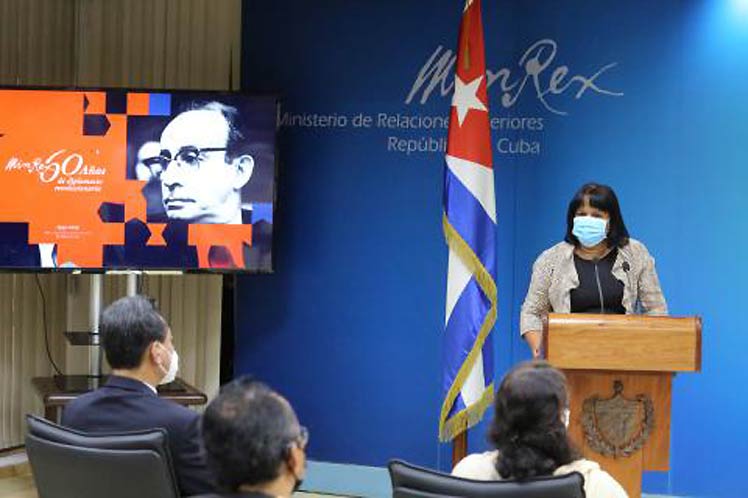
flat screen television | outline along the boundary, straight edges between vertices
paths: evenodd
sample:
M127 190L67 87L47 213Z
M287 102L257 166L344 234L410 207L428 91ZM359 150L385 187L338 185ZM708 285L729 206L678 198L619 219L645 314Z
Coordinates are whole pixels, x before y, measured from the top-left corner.
M0 270L72 270L95 271L122 270L153 270L271 272L276 168L277 97L233 93L173 91L0 88Z

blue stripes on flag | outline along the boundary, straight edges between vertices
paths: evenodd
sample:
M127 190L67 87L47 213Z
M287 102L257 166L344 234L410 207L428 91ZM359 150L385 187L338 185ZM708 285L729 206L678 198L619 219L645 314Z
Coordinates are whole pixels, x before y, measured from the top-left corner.
M469 267L470 274L446 321L443 354L443 389L446 394L440 434L442 439L447 439L469 427L478 420L493 397L493 347L490 332L495 321L496 291L494 275L496 262L495 251L495 225L478 200L447 166L445 173L444 203L447 238L460 239L457 244L450 243L450 250L464 253L460 259ZM448 278L459 278L450 267ZM479 369L472 371L478 361L482 362Z
M475 253L486 269L491 275L495 275L496 262L495 257L495 225L481 205L472 194L447 167L445 171L445 185L443 199L446 215L450 223Z

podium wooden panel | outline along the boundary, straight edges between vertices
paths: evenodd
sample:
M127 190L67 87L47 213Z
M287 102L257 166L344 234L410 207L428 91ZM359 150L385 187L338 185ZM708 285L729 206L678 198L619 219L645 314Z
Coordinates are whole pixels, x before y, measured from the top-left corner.
M618 480L632 498L641 497L641 477L644 470L667 471L669 467L671 388L673 372L699 372L701 360L701 320L697 317L680 318L627 315L550 314L544 321L544 350L548 361L566 373L570 394L570 436L585 457L595 461ZM620 383L623 398L632 402L640 395L651 401L653 425L643 446L627 455L622 454L606 456L592 448L584 427L584 405L586 400L608 400L615 397L615 383Z

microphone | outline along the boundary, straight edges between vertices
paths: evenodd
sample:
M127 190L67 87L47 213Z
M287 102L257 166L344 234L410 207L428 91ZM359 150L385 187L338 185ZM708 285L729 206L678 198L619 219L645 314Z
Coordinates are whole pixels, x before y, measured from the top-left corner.
M635 290L631 281L630 270L631 269L630 265L628 261L624 261L622 264L622 268L626 275L627 280L629 288L633 291L635 291ZM634 303L634 307L636 308L636 303ZM636 294L638 297L638 293Z

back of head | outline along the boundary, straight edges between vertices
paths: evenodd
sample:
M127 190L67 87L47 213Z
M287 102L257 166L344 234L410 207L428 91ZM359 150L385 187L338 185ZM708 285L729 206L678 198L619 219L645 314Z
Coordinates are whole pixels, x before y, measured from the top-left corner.
M157 311L151 299L138 295L121 298L110 305L103 311L100 321L100 331L102 344L107 360L113 369L133 369L139 366L149 345L155 341L164 341L167 333L167 326L165 321Z
M226 490L235 492L240 485L256 485L270 482L279 477L279 470L286 460L291 442L298 436L299 430L298 420L288 402L264 384L247 377L241 377L224 386L219 394L208 406L203 416L203 437L209 466L214 470L219 485Z
M498 450L497 470L502 477L520 479L551 474L560 466L570 463L577 458L576 452L569 442L563 418L568 402L565 378L561 372L543 361L533 361L519 364L505 376L496 395L495 417L488 437Z

